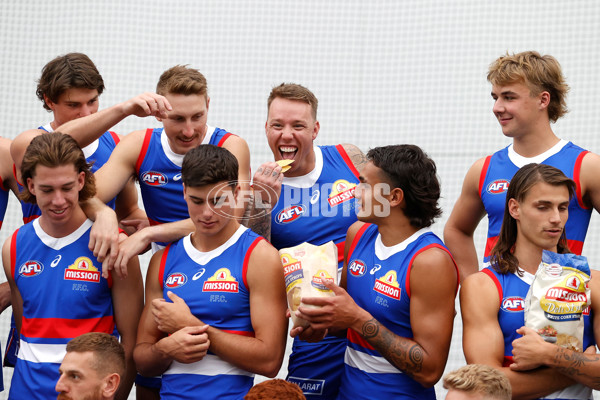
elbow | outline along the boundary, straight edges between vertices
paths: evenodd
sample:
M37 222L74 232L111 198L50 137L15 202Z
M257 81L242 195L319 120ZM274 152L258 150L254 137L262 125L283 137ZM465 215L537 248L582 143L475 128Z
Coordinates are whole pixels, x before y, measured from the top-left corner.
M425 388L430 388L434 386L441 378L443 373L443 368L440 370L431 370L429 371L425 370L412 376L418 382Z
M267 361L260 366L255 372L256 373L265 376L269 378L275 378L279 372L282 364L282 357L272 360Z

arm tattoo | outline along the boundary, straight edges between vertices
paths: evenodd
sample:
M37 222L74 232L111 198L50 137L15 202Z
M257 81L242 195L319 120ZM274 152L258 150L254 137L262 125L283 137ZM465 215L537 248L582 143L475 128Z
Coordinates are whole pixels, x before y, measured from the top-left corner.
M270 241L271 229L271 217L270 213L271 211L270 207L266 207L263 204L259 207L253 196L251 196L250 203L246 208L242 221L242 224L246 226L258 234Z
M343 144L342 146L348 155L357 170L361 173L362 169L367 162L367 158L357 146L350 144Z
M590 374L591 364L596 364L600 362L600 356L595 354L585 354L573 351L569 351L564 348L559 348L559 350L555 356L556 369L561 373L576 380L577 376L584 378L587 382L585 384L592 387L595 390L600 390L600 378L597 367L593 369L594 373Z
M420 345L409 339L395 335L373 318L363 324L361 331L362 336L388 361L397 368L412 377L417 373L421 372L423 367L424 355L423 349Z

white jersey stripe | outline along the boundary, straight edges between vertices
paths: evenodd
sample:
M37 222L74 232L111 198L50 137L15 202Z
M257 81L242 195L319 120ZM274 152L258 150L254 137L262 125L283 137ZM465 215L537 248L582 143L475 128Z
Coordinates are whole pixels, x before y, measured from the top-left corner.
M210 376L225 375L237 375L254 376L254 374L239 368L219 358L218 356L208 354L200 361L189 364L180 363L174 360L169 369L164 372L163 375L176 374L189 374Z
M66 344L50 344L28 343L21 338L19 348L18 358L26 361L38 363L61 363L66 353Z
M344 360L347 365L357 368L367 373L392 373L401 374L402 372L388 362L385 358L377 356L373 356L357 350L347 347Z

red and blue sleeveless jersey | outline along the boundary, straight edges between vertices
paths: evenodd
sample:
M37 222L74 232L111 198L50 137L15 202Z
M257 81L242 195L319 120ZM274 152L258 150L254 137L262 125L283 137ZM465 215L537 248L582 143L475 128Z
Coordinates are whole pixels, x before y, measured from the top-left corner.
M348 257L347 278L347 292L360 307L366 310L378 321L396 335L407 338L412 338L413 334L410 322L410 272L415 257L427 249L438 248L449 253L441 240L428 228L421 229L402 242L391 247L387 247L382 243L377 225L365 224L359 229L352 243ZM355 331L349 328L344 373L338 399L435 399L435 392L433 388L426 388L391 364L362 337Z
M101 137L82 149L87 161L92 164L91 171L95 172L103 165L107 162L113 150L116 146L120 139L116 133L107 130ZM37 204L33 204L21 201L21 205L23 217L23 221L25 224L37 218L42 214ZM48 132L53 132L50 124L37 128ZM115 198L106 204L113 209L115 208ZM18 183L20 193L23 189L22 183Z
M489 261L489 256L497 240L502 223L506 199L506 193L511 179L520 168L529 163L541 163L553 166L559 169L568 177L574 180L577 186L576 195L571 201L569 207L569 218L565 227L565 232L570 250L580 256L591 216L592 210L584 205L579 178L582 159L589 152L569 142L561 140L558 144L539 156L531 158L526 158L519 155L514 151L511 145L487 157L481 172L479 183L479 193L488 216L488 230L486 246L484 256L484 262Z
M145 210L151 225L177 221L189 218L187 206L183 196L183 186L181 180L181 168L184 155L174 153L169 146L167 137L163 132L163 128L147 129L142 148L136 163L136 173L139 181L142 198ZM207 127L207 132L201 144L211 144L221 147L231 134L222 129Z
M162 256L158 279L163 289L164 299L170 301L166 292L170 291L182 298L189 307L191 312L204 323L229 333L245 336L254 336L251 320L249 291L246 278L249 258L256 245L264 239L246 227L240 226L228 241L210 252L201 252L192 245L190 235L167 246ZM161 398L191 400L202 398L227 399L241 399L252 386L254 374L244 370L222 359L213 353L209 352L201 361L185 365L174 360L162 377Z
M73 338L88 332L102 332L113 334L115 326L111 291L112 281L101 277L102 266L88 249L89 237L92 222L88 219L74 232L63 238L52 238L44 232L37 219L23 226L13 234L10 251L12 275L23 302L19 351L9 395L9 399L47 399L56 397L55 385L59 377L58 368L66 352L66 344Z
M495 284L498 291L500 302L498 316L498 322L502 331L504 342L504 359L503 366L508 367L512 362L512 342L522 336L515 331L525 325L524 316L525 300L530 287L534 279L534 275L522 270L524 276L520 276L516 273L502 274L497 272L490 265L482 270L482 272L489 276ZM544 398L553 399L590 399L592 391L583 385L577 384ZM589 306L584 313L584 349L595 344L593 333L592 321Z
M346 152L340 144L336 146L319 146L314 148L316 161L314 170L308 174L300 177L284 177L280 196L272 212L271 235L271 243L278 249L290 247L306 242L316 245L320 245L333 240L338 248L338 260L341 269L343 262L345 236L348 228L357 220L355 208L356 204L354 193L359 181L359 174Z
M1 229L6 210L8 205L9 189L4 187L4 183L1 177L0 178L0 229Z

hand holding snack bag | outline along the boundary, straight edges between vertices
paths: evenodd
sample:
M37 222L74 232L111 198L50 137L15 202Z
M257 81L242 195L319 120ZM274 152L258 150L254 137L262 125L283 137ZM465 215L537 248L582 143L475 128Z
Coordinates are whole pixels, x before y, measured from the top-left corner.
M320 246L316 246L306 242L296 246L279 250L281 261L283 265L288 303L294 326L308 327L309 322L297 317L294 312L301 304L302 297L331 297L335 294L321 283L325 279L337 284L338 254L336 245L331 241Z
M525 303L525 325L536 330L547 341L578 352L583 352L583 333L584 325L582 312L591 304L589 284L590 272L586 257L569 254L559 254L544 250L542 256L542 261L527 295Z

